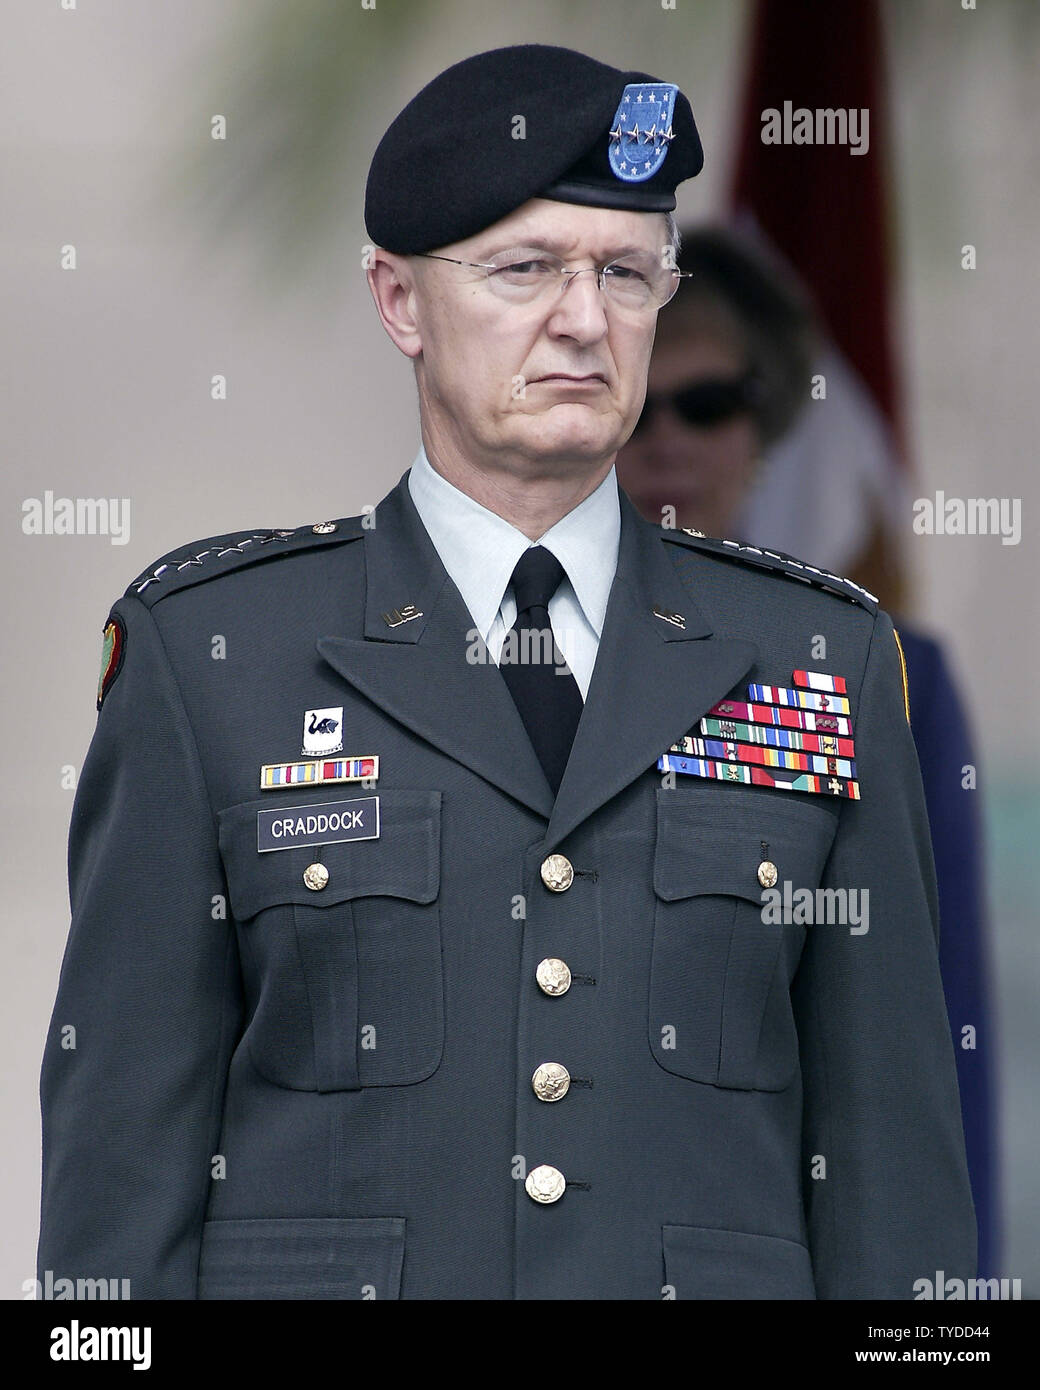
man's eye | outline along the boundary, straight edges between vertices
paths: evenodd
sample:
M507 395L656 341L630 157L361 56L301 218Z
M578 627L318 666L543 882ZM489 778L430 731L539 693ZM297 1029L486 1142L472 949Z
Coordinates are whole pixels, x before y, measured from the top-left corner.
M495 273L499 275L525 279L532 279L551 272L553 268L552 263L546 260L530 258L529 259L519 260L495 267Z
M615 263L606 267L606 274L615 279L622 280L646 281L648 277L643 271L636 267Z

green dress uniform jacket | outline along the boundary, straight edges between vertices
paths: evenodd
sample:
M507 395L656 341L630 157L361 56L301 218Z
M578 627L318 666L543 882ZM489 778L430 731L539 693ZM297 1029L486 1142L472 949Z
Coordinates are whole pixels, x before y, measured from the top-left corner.
M912 1299L917 1279L975 1275L975 1237L953 1053L939 972L937 898L928 827L892 622L861 589L786 558L647 524L622 492L620 554L590 688L563 782L555 801L497 666L475 658L471 619L410 502L406 475L372 514L289 531L242 532L177 551L139 577L113 606L104 697L76 796L69 843L71 927L42 1068L43 1178L39 1278L129 1278L132 1298ZM722 700L745 701L750 681L785 688L806 667L844 676L849 694L860 799L661 772L657 760ZM305 713L342 709L342 759L379 758L375 780L261 787L261 766L299 762ZM763 918L764 865L782 890L854 890L869 903L869 927Z

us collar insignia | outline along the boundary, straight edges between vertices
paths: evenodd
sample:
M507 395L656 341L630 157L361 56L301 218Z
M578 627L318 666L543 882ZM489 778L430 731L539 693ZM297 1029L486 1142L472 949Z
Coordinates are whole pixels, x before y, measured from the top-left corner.
M672 128L675 100L679 88L675 84L646 82L626 85L610 128L608 157L611 170L617 178L627 183L640 183L653 177L662 166L674 135Z
M687 734L658 759L658 770L777 789L860 799L850 707L844 677L796 669L792 689L752 683L747 686L747 701L720 701L700 720L699 735Z

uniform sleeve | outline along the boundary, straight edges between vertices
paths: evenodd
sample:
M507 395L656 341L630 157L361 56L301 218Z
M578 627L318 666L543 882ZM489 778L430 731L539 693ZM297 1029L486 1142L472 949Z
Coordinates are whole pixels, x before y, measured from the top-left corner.
M877 614L859 697L851 706L861 800L843 802L838 831L824 872L823 887L857 891L869 912L858 928L818 923L810 927L793 991L803 1064L803 1177L808 1228L818 1296L827 1299L913 1299L915 1280L976 1277L976 1227L968 1178L954 1055L938 963L938 900L928 822L916 752L905 712L901 665L890 618L882 610Z
M104 697L74 799L68 850L71 923L41 1070L43 1157L38 1279L130 1279L130 1298L195 1299L199 1248L219 1135L227 1067L241 1023L241 988L234 930L213 900L226 894L213 817L194 736L154 618L138 598L124 596L111 610L126 624L121 664Z

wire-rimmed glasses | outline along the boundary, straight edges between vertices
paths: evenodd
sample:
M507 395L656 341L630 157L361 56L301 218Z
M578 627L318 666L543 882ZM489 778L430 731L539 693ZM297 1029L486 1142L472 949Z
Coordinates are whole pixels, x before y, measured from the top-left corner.
M657 311L672 299L682 278L689 278L690 272L681 272L650 252L633 252L620 256L604 265L569 269L561 258L545 250L522 247L499 253L486 262L478 263L430 253L415 253L421 256L483 271L490 290L503 301L524 304L562 294L575 276L589 270L595 271L598 286L611 302L624 309Z

